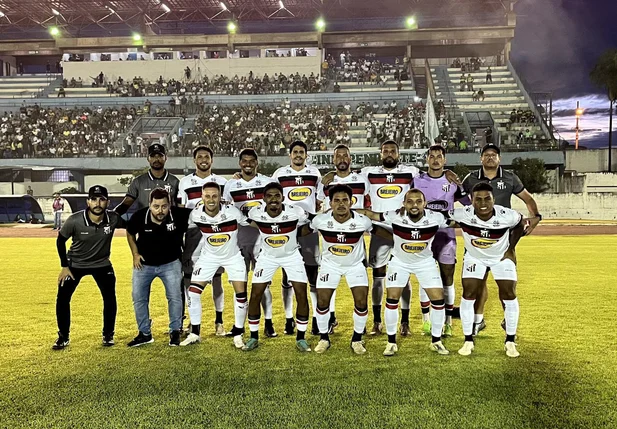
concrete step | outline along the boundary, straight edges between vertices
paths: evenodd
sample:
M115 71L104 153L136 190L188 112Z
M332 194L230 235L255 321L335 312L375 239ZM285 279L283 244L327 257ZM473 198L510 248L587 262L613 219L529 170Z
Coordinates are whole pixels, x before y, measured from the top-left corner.
M484 90L483 85L477 89L483 88L485 96L520 96L522 92L518 89L496 90ZM458 97L466 97L471 95L473 93L470 91L455 91L451 93ZM444 92L436 91L436 95L447 94Z
M367 86L360 86L356 85L356 87L349 87L347 88L341 87L341 92L380 92L397 91L397 86L373 86L375 85ZM413 86L403 86L401 91L413 91Z
M501 103L494 103L490 101L486 101L484 102L477 102L461 104L459 102L458 107L462 110L475 110L480 111L487 110L492 112L493 110L498 111L510 111L514 108L519 109L529 109L528 104L523 102Z
M522 96L485 96L484 102L500 103L519 102L525 101L525 98ZM468 95L459 97L456 97L457 103L459 104L472 103L476 103L473 100L470 92L467 92Z

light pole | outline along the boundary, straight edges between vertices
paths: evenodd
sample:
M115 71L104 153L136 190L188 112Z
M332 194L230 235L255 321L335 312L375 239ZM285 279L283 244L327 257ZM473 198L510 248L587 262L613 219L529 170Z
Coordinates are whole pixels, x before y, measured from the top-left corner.
M575 145L575 149L578 150L579 146L579 120L584 110L580 108L580 103L581 102L577 101L577 106L575 114L576 116L576 126L575 130L576 132Z
M609 136L608 134L609 139L608 144L608 173L612 172L612 129L613 115L614 105L617 100L611 100L613 99L609 100L610 104L609 119Z

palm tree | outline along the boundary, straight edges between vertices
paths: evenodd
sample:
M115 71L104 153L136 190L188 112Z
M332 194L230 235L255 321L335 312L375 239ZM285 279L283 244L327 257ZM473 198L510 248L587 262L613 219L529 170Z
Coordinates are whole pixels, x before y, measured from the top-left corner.
M597 85L604 88L607 91L610 105L609 118L609 141L608 164L608 172L611 172L612 132L612 122L614 106L617 102L617 49L611 49L602 54L590 74L591 80Z

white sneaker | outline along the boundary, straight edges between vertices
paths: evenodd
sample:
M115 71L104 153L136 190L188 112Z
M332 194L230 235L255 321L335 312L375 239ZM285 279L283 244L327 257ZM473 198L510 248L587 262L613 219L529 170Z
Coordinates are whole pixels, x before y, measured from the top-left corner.
M201 340L200 336L193 333L190 333L185 340L180 343L180 346L187 346L193 344L195 344L201 342Z
M226 336L227 333L226 332L222 323L216 323L215 326L215 335L218 336Z
M364 346L364 341L356 341L351 343L351 347L354 352L355 353L359 355L366 353L367 350L366 349Z
M463 347L459 349L458 353L463 356L470 356L474 349L474 342L470 341L465 341Z
M516 348L516 343L512 342L506 342L504 346L504 350L505 350L507 356L513 358L519 357L520 355Z
M445 347L441 341L437 341L439 342L432 343L430 344L429 349L436 352L437 354L442 355L449 355L449 352Z
M384 350L383 355L389 357L393 356L398 352L398 348L397 344L393 343L387 343L386 349Z
M314 350L317 353L321 354L326 352L330 347L330 342L322 339L323 340L320 340Z
M233 341L234 347L238 348L236 349L241 349L244 347L243 336L241 335L237 335L233 337Z

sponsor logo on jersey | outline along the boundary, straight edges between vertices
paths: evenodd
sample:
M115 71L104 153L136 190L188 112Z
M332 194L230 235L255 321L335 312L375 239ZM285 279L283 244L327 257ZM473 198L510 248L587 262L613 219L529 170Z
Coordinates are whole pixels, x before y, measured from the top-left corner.
M353 206L357 203L358 199L356 196L352 196L351 205L352 206Z
M245 207L250 208L257 207L261 205L261 202L259 201L252 201L247 203L242 206L243 208Z
M432 201L428 203L426 207L431 210L438 211L444 211L448 209L449 204L447 201L441 200L435 200L437 201Z
M310 197L312 193L311 189L307 187L302 187L304 188L299 188L293 189L289 192L288 196L291 201L299 201L304 200L309 197Z
M352 253L353 249L353 246L345 245L336 245L330 247L329 250L333 255L338 256L347 256Z
M382 187L378 189L377 194L380 198L386 199L393 198L397 196L401 193L403 189L402 186L396 185L388 185L386 186L382 186Z
M287 236L272 236L274 237L269 237L265 239L266 243L273 248L279 248L283 246L289 241L289 237Z
M489 239L483 238L476 238L478 239L473 239L471 242L473 246L478 248L481 249L486 249L492 247L498 240Z
M402 250L407 253L411 253L414 254L419 253L423 251L427 248L427 243L403 243L401 246Z
M214 235L210 236L207 240L210 245L216 247L221 246L227 243L230 239L230 235L228 234L217 234L219 235Z

